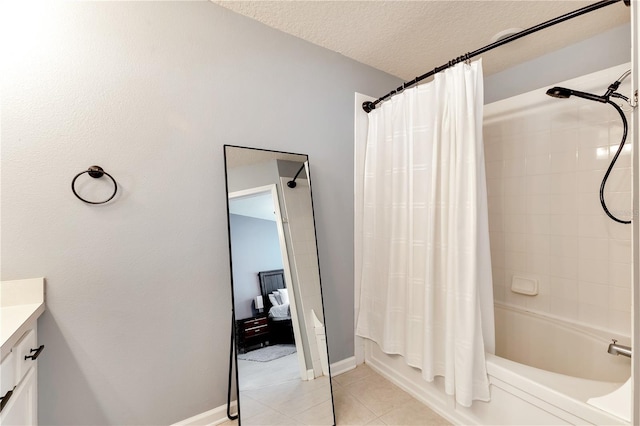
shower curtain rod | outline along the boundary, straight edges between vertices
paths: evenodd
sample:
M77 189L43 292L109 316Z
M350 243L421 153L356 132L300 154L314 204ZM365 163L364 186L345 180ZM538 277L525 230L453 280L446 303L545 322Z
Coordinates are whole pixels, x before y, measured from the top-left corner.
M631 0L602 0L592 4L544 22L504 38L481 48L458 57L408 82L373 102L369 101L363 102L362 106L365 112L369 113L380 103L425 79L460 62L465 61L498 47L511 42L528 35L565 21L599 9L609 5L623 1L626 6L630 6Z

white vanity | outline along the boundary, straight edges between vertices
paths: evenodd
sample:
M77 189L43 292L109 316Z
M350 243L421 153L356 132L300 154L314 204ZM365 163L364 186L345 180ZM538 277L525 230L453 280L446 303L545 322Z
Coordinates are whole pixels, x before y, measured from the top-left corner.
M0 399L0 424L4 426L17 425L37 425L37 359L44 347L38 344L37 335L37 319L45 311L44 296L44 278L31 279L0 282Z

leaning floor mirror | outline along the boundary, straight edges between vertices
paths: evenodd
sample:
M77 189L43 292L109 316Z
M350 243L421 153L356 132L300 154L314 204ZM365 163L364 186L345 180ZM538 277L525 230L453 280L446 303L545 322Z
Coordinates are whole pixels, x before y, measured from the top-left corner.
M225 160L233 303L234 335L236 357L239 423L246 425L268 424L335 425L319 267L309 173L308 157L304 155L225 145Z

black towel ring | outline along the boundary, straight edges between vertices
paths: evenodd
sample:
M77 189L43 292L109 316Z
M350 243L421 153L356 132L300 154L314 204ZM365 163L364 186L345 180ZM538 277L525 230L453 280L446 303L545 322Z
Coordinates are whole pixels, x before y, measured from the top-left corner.
M114 178L110 174L105 171L99 166L94 166L90 167L86 170L79 173L73 178L71 186L74 194L77 198L86 203L93 204L103 204L113 199L117 192L117 184ZM96 202L87 200L78 195L75 189L75 183L78 177L87 172L92 178L100 178L104 175L108 176L112 181L114 185L114 191L112 195L107 199L103 201Z

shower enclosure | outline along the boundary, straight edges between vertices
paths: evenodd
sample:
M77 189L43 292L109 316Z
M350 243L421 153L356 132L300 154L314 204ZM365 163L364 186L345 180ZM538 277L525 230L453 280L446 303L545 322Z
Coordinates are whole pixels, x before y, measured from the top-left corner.
M620 145L623 129L619 113L608 105L579 99L555 100L545 95L546 88L537 90L485 106L484 135L496 324L496 354L487 354L487 369L491 383L491 403L476 402L468 409L452 403L442 389L442 382L427 383L398 357L385 354L372 341L362 340L356 351L366 362L449 419L464 424L521 424L529 422L563 424L628 424L631 419L631 359L606 353L612 338L620 344L631 346L632 302L632 226L611 220L602 210L599 192L603 177ZM631 132L609 176L605 192L606 204L611 213L624 221L633 219L633 141L638 138ZM561 83L575 92L604 93L609 85L632 66L626 64ZM621 99L616 99L631 123L632 109ZM628 95L631 91L630 80L625 80L617 91ZM523 280L536 289L529 293L518 291ZM624 402L618 409L607 406L607 398Z

